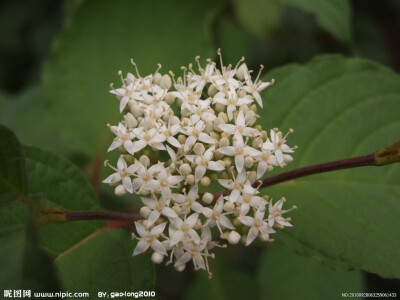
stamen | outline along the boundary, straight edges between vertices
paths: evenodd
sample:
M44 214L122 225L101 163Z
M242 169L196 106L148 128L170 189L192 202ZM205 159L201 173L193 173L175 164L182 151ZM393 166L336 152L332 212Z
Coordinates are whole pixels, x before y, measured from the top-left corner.
M134 58L131 58L131 62L132 64L135 68L138 78L142 78L141 77L138 70L137 66L134 60L132 59Z
M253 82L257 83L259 80L260 74L261 76L261 72L264 68L264 65L261 64L260 67L259 72L257 76L255 81Z

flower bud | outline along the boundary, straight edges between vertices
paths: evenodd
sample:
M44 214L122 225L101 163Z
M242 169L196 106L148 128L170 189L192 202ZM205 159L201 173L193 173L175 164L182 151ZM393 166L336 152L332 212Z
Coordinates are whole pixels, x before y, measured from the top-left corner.
M208 89L207 94L208 92L209 97L214 97L218 91L216 87L215 86L211 84Z
M123 185L121 185L121 184L117 186L114 191L117 196L122 196L126 194L127 192Z
M202 201L206 204L211 204L213 202L213 198L214 198L213 194L212 194L208 192L204 193L204 194L202 198Z
M153 84L160 85L161 79L162 79L162 75L158 72L156 73L155 74L152 81Z
M200 180L200 182L203 186L207 186L210 185L211 181L209 177L205 176Z
M293 161L293 157L287 154L284 154L283 157L283 161L287 164L291 163Z
M224 206L224 210L227 212L231 212L235 209L235 205L231 202L227 201L228 202L225 202Z
M150 160L148 156L147 155L143 155L139 158L139 162L144 166L147 168L150 164Z
M254 159L253 158L248 156L248 157L245 158L244 162L244 166L248 169L252 167L254 163Z
M157 252L154 252L151 257L151 258L153 262L153 263L158 264L160 264L163 260L164 256L161 254Z
M186 176L190 174L191 174L192 170L189 164L185 163L186 164L182 164L179 168L180 173L184 176Z
M142 207L141 207L140 211L140 215L146 219L148 219L148 218L152 211L148 206L144 206Z
M250 183L254 184L252 183L256 182L257 178L257 175L255 171L251 171L249 172L248 172L247 176L250 182Z
M219 142L219 146L220 148L225 147L230 145L229 139L225 137L224 137L220 139Z
M235 231L231 231L228 236L228 238L227 238L229 243L233 245L237 244L240 241L241 235Z
M168 74L164 74L161 79L159 84L161 88L169 90L172 84L172 82L170 76Z
M189 185L193 185L195 182L195 178L193 174L189 174L186 178L186 180Z
M205 151L205 146L201 143L196 143L193 147L193 152L198 155L203 155Z
M240 81L244 81L246 78L246 76L250 77L250 75L246 64L244 62L237 70L235 75Z
M132 114L128 112L124 117L125 121L125 125L129 128L136 128L138 124L137 120L135 118Z

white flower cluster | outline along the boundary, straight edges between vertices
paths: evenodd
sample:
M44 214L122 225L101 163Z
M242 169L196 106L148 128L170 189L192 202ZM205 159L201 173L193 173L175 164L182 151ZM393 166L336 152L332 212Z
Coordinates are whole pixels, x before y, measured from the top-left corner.
M208 59L204 69L197 58L198 72L191 66L182 68L185 76L176 79L173 73L163 75L159 73L161 65L153 75L141 77L134 62L136 76L130 73L123 79L121 71L122 87L110 91L117 96L124 119L116 126L109 126L115 138L108 150L119 149L122 153L115 168L108 164L115 172L103 181L114 186L116 194L134 193L139 195L143 205L139 213L144 219L135 223L137 235L133 235L138 241L133 256L152 248L152 260L159 264L170 251L168 263L174 263L175 268L181 272L191 259L196 269L205 269L211 277L207 258L215 256L209 251L220 244L212 238L214 230L232 245L241 241L247 245L253 242L257 236L266 241L271 240L268 235L286 226L291 226L290 219L282 216L287 210L282 209L284 197L274 203L266 196L259 196L259 179L276 166L284 166L292 161L290 154L295 151L285 143L288 134L284 135L277 129L271 129L269 135L256 122L259 117L255 101L262 107L260 92L273 83L259 81L260 72L254 82L248 69L242 58L235 67L223 65L220 52L221 69L217 68L215 63ZM213 195L206 189L225 188L227 193Z

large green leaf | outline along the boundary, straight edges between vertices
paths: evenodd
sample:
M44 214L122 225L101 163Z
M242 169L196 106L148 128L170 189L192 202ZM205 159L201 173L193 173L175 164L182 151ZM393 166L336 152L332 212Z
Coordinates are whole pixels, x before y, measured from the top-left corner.
M44 193L41 203L50 206L65 210L99 210L98 198L94 190L82 172L74 165L70 162L47 151L32 147L25 147L26 155L26 163L30 185L30 193ZM71 222L64 224L46 224L41 230L41 241L43 246L54 256L68 249L73 245L87 236L91 234L104 224L104 222L92 221L82 221L80 222Z
M37 86L32 86L24 90L16 96L4 95L0 98L0 122L13 130L22 144L29 145L60 152L66 154L66 147L62 140L62 135L54 128L50 122L50 114L42 96L42 89Z
M23 197L27 191L27 182L25 166L25 162L23 150L13 132L2 125L0 125L0 203L5 203L13 200L19 197Z
M61 278L67 290L81 292L89 292L92 297L96 299L98 291L109 292L121 292L152 291L154 288L154 266L149 257L142 256L138 257L132 257L132 251L134 244L130 239L129 233L126 230L101 228L93 234L69 250L59 255L56 259L56 264L61 275Z
M245 253L235 253L239 255L235 255L233 252L223 254L227 250L223 250L218 252L215 259L209 259L210 268L214 276L209 280L207 273L203 270L196 271L196 280L188 289L185 296L185 299L197 300L204 299L217 300L254 299L258 299L258 288L257 281L253 279L253 274L244 268L243 270L243 264L237 265L237 259L242 260L244 255L246 261L251 261L255 258L249 250Z
M335 56L318 57L305 66L292 65L278 69L267 75L266 79L276 78L276 84L263 92L264 108L262 123L265 128L279 127L285 132L291 127L295 129L294 133L288 137L288 144L300 146L295 154L292 166L283 170L327 161L370 153L399 139L400 125L399 117L400 105L400 79L396 74L385 68L361 59L351 59ZM295 203L299 209L290 213L293 219L294 228L285 230L278 234L294 251L303 255L315 257L333 267L344 269L361 269L378 274L384 277L400 277L400 257L397 252L400 247L400 219L398 215L400 208L400 169L398 165L381 167L371 167L320 174L289 182L268 188L263 190L275 198L285 196L288 200L287 207Z
M269 35L278 23L281 16L282 5L280 0L249 0L245 1L237 0L233 0L235 12L242 24L246 26L252 33L262 38L263 38Z
M276 300L283 299L294 299L298 300L319 299L336 299L340 298L343 292L354 292L358 293L363 292L362 279L362 273L358 271L346 272L340 272L331 270L317 261L297 256L292 253L283 245L277 242L272 244L264 253L260 263L259 270L258 281L260 289L260 299L272 299Z
M351 25L351 9L349 1L345 0L327 0L323 1L317 0L305 0L301 1L295 0L279 0L284 4L298 8L306 12L308 12L314 15L318 24L324 29L330 33L340 41L348 43L351 41L352 32Z
M51 261L47 255L40 247L38 243L36 228L33 224L31 216L28 216L28 208L27 204L19 201L14 202L1 206L0 213L0 264L2 268L0 275L0 286L5 290L22 289L26 289L43 292L50 291L60 291L61 288Z
M138 65L141 76L154 73L159 62L163 65L162 71L167 72L172 69L176 74L180 74L180 67L194 60L195 55L209 56L213 55L209 27L213 11L219 7L219 1L203 1L199 3L181 0L167 1L121 1L115 2L102 0L100 1L85 1L78 9L70 25L58 40L44 70L44 79L45 95L51 110L51 116L56 128L60 133L70 149L83 151L88 154L94 154L101 147L108 146L109 139L103 136L108 132L106 124L116 122L121 119L115 97L108 92L110 83L115 82L117 88L121 83L116 71L135 72L129 60L133 57Z

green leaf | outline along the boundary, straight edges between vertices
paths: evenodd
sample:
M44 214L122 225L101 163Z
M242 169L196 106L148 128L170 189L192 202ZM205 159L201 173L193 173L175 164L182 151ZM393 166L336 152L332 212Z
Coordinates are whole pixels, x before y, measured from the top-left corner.
M260 263L258 279L260 290L260 299L272 299L276 300L283 299L294 299L298 300L315 299L337 299L341 297L341 293L346 292L363 292L362 279L362 273L358 271L348 272L336 272L328 268L317 261L297 256L292 253L283 245L277 242L272 244L264 253Z
M350 42L352 38L351 19L351 9L349 1L345 0L329 0L325 1L315 0L305 0L301 1L295 0L280 0L281 3L286 5L295 7L312 14L315 16L317 22L320 26L339 40L346 43Z
M25 147L26 157L26 165L28 173L30 185L30 192L40 194L44 193L44 198L40 200L42 204L65 210L99 210L98 198L94 190L82 172L72 163L47 151L32 147ZM41 230L41 242L48 252L55 256L68 249L73 245L87 236L91 234L104 224L104 222L98 221L82 221L80 222L71 222L64 224L46 224Z
M100 148L105 149L110 141L109 131L106 126L107 123L115 123L122 118L118 112L118 104L115 96L109 94L109 84L114 81L117 88L121 84L117 71L122 70L126 73L135 71L129 60L134 57L142 76L154 73L159 62L163 65L162 72L166 73L172 69L181 75L180 66L193 62L195 55L201 55L205 58L214 54L209 30L212 14L220 5L218 1L209 0L198 3L183 0L167 1L119 1L116 3L103 0L100 1L85 1L78 9L70 25L57 41L50 58L44 69L44 86L46 99L51 111L51 116L56 128L70 149L82 151L89 155L95 153Z
M213 276L210 280L207 274L203 269L196 272L196 281L190 287L185 295L185 299L208 299L212 300L229 299L258 299L258 288L257 283L247 271L239 269L237 266L232 266L232 260L234 260L232 253L228 253L224 258L222 251L217 253L215 259L209 259ZM249 255L248 251L245 255ZM252 258L248 258L250 261Z
M0 274L0 286L4 289L28 289L41 292L50 291L60 291L61 287L57 279L56 274L50 259L39 246L37 238L37 233L30 216L28 216L28 207L26 203L14 201L10 204L1 206L0 213L0 242L2 246L0 249L0 263L2 267L2 271Z
M25 231L26 227L25 223L28 218L27 207L26 203L14 201L13 203L6 205L0 205L0 242L2 246L0 248L0 264L2 267L2 272L0 272L0 286L5 289L21 288L23 281L23 276L22 272L23 264L23 258L26 239Z
M249 0L245 1L237 0L233 0L235 12L242 24L255 35L261 38L264 38L271 34L272 31L278 23L281 16L282 5L279 0Z
M291 126L296 131L288 137L288 145L299 145L299 149L295 152L293 165L281 171L337 159L367 154L394 143L399 138L400 126L399 118L400 104L400 79L398 75L383 67L362 59L349 59L337 56L326 56L318 58L303 66L292 65L272 71L265 79L275 78L276 84L263 92L264 106L262 122L264 128L278 127L285 133ZM293 220L293 228L284 230L278 234L290 248L299 254L316 257L328 265L340 269L361 269L378 274L383 277L400 277L400 257L397 252L400 247L400 219L398 215L400 208L400 168L396 165L381 167L366 167L315 175L271 187L263 190L276 199L285 196L288 200L286 207L296 204L298 209L289 213Z
M127 231L119 229L110 229L106 227L100 229L73 247L56 258L56 263L66 290L80 292L84 291L97 296L98 291L111 292L121 292L150 291L154 290L154 266L149 257L142 256L132 257L132 253L135 245L131 240L130 235Z
M50 113L44 101L41 88L37 86L33 86L26 89L16 96L6 96L0 97L0 122L13 130L22 144L27 145L36 146L41 148L60 152L66 154L66 148L61 136L52 125L50 121Z
M15 136L14 133L2 125L0 125L0 204L11 201L19 197L23 197L27 192L27 182L25 166L25 162L23 150L19 142Z

